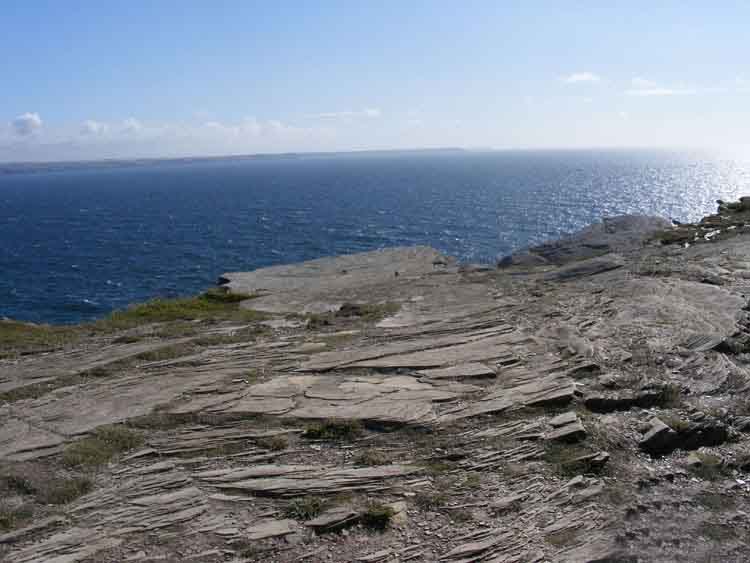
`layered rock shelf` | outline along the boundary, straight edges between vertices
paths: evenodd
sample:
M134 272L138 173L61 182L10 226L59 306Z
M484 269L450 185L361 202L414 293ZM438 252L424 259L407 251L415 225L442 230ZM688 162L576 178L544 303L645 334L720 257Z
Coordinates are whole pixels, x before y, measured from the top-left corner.
M221 276L216 316L187 312L80 329L74 336L32 347L6 345L0 356L0 560L16 563L174 562L448 562L745 561L750 527L750 210L745 199L694 225L673 225L659 218L612 218L583 232L503 259L497 267L461 264L429 247L399 248ZM12 323L13 330L36 334L44 328Z

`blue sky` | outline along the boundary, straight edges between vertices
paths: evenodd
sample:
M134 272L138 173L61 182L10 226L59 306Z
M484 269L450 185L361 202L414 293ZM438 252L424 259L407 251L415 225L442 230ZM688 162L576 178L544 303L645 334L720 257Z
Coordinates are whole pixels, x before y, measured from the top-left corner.
M641 146L743 146L750 131L750 3L743 1L546 2L365 0L230 1L154 0L150 1L4 0L0 5L0 76L0 160L45 160L449 146L511 148Z

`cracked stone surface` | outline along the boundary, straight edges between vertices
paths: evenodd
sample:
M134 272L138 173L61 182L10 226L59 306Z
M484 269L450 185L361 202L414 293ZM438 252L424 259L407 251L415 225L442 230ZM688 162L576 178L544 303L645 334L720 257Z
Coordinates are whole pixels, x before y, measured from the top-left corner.
M32 506L35 512L0 532L0 560L12 562L241 561L348 561L544 562L745 560L750 508L750 445L747 403L750 390L750 235L740 232L689 245L661 245L625 234L591 247L597 229L505 262L502 269L458 267L455 261L427 248L395 249L223 276L230 291L258 294L241 305L274 314L251 324L219 319L190 323L191 334L161 336L145 327L137 333L92 336L61 349L0 360L0 510ZM64 465L67 448L109 424L129 428L143 438L139 444L96 467L82 469ZM41 503L40 483L86 476L92 485L76 498L59 504ZM345 302L382 306L387 314L365 318L334 313ZM178 345L181 350L163 359L147 360L149 353ZM391 519L381 532L368 527L383 510ZM42 477L22 487L9 474ZM258 327L256 334L243 339L231 335ZM323 323L309 325L306 313L316 313Z

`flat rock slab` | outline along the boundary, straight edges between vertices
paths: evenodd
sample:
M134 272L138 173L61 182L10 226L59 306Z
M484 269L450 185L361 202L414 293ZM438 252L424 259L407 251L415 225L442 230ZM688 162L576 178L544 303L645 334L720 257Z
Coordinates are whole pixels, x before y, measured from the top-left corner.
M612 254L595 258L592 258L563 266L545 275L545 279L552 281L569 281L579 278L588 277L603 273L623 267L626 263L621 256Z
M417 372L425 377L432 379L457 379L480 378L493 378L497 375L494 370L481 363L475 362L442 368L423 370Z
M177 413L206 412L230 414L263 414L306 419L352 419L405 424L429 422L435 418L435 410L433 404L454 401L479 389L474 386L437 384L406 375L376 375L356 376L322 374L318 375L280 375L266 382L245 387L243 391L216 395L198 395L183 403L172 406L168 412Z
M72 528L72 529L57 533L41 541L21 550L11 552L9 561L16 563L75 563L90 558L100 551L118 546L122 543L121 539L103 535L100 530L89 528Z
M249 540L254 541L284 536L295 533L296 522L293 520L286 519L284 520L268 520L257 524L247 529L243 536Z
M343 469L328 469L313 471L307 471L297 474L278 477L270 477L246 478L231 482L212 483L217 488L227 490L237 490L249 492L257 496L292 497L303 495L327 495L358 491L365 492L382 490L388 486L387 481L420 472L421 468L408 465L390 465L371 468Z
M359 291L364 287L394 282L394 280L418 277L445 269L445 264L454 260L429 247L415 246L386 249L370 252L314 260L302 263L264 268L249 272L234 272L222 274L221 279L229 290L236 293L261 293L260 297L253 299L248 306L258 310L274 312L320 312L338 309L342 302L340 294L355 290Z
M341 529L357 522L359 518L359 513L347 507L337 507L324 512L319 516L305 523L305 525L313 529L319 533L332 531Z

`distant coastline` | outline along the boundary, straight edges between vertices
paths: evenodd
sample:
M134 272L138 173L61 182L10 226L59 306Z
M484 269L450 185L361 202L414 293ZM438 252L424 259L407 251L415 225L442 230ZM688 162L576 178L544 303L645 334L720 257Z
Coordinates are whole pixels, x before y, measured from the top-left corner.
M42 172L53 172L91 168L97 168L102 169L140 166L158 164L172 164L177 165L204 162L248 161L259 160L291 160L313 158L342 157L383 156L426 154L460 153L467 152L466 148L446 147L444 148L418 149L396 149L349 151L269 153L262 153L242 155L207 156L198 156L155 158L131 158L73 161L59 161L37 162L26 161L16 162L0 162L0 175Z

